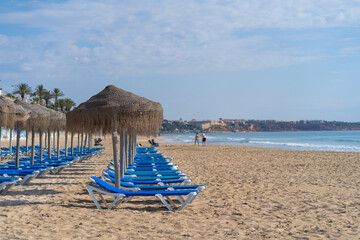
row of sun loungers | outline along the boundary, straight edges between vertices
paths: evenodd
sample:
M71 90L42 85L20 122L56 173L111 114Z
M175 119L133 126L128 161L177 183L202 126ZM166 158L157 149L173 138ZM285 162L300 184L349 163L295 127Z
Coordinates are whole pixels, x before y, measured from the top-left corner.
M151 196L156 197L165 205L167 209L171 211L175 210L180 211L188 204L194 201L194 200L201 190L205 189L205 185L188 185L193 181L185 176L171 161L173 159L165 157L162 153L159 153L157 147L137 147L135 157L132 164L127 169L124 173L124 177L121 180L121 188L114 187L115 179L114 166L112 160L109 164L103 171L103 175L99 178L95 176L89 177L93 183L86 186L89 193L98 209L102 208L102 203L108 210L122 203L126 203L134 197L146 197ZM112 202L108 204L104 197L109 196ZM100 195L100 200L97 199L96 195ZM176 202L181 203L176 205Z
M26 185L30 183L33 179L38 178L45 177L49 173L54 174L58 174L62 172L65 168L70 167L77 162L81 162L87 159L104 150L104 148L84 149L80 150L76 148L73 155L70 155L71 149L67 149L69 155L65 157L65 149L63 149L59 157L55 154L48 155L44 153L41 161L38 153L39 147L35 147L36 153L34 156L34 164L31 164L31 158L27 156L23 155L19 160L19 168L15 167L15 161L11 159L9 161L0 163L0 194L5 195L9 189L18 184L21 185ZM21 154L31 151L31 147L26 150L26 147L20 147ZM7 148L2 148L3 151L10 150ZM47 148L42 150L47 151Z

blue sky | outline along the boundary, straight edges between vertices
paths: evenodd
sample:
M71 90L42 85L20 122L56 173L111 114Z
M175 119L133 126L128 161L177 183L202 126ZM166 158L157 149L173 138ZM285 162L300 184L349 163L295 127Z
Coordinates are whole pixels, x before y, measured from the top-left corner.
M100 91L107 85L112 84L163 104L165 119L210 119L225 118L290 120L313 119L348 121L360 121L360 1L318 0L249 0L235 1L225 0L169 1L157 0L117 1L113 0L93 1L89 0L51 1L3 1L0 6L0 83L4 91L11 92L17 83L27 83L33 87L41 83L48 89L59 88L79 104Z

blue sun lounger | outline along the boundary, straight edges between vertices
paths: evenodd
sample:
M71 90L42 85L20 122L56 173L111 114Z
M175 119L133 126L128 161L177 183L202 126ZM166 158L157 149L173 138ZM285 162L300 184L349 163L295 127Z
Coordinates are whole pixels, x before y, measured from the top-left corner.
M21 181L21 178L17 177L0 177L0 195L5 195L8 190L16 184Z
M166 185L161 186L159 185L147 186L139 185L128 182L121 181L121 186L129 190L134 190L134 188L137 190L149 191L154 190L152 191L161 190L176 190L195 189L199 191L199 192L204 189L206 188L205 185ZM113 177L103 175L101 178L106 181L108 181L114 184L115 182L115 178L111 178Z
M145 180L125 178L121 178L121 181L128 182L135 184L144 185L156 185L177 184L182 184L186 185L190 183L193 180L189 179L185 179L167 180L163 180L159 179L155 180ZM103 174L107 175L111 177L115 178L115 173L108 170L103 170Z
M0 169L0 175L2 175L6 177L20 177L23 179L18 183L21 185L25 185L27 184L38 175L40 171L34 170L12 170Z
M95 193L99 194L102 201L109 210L121 203L126 203L134 197L141 196L156 196L166 206L168 210L173 211L175 207L175 203L168 197L175 196L181 205L175 210L180 211L188 204L192 202L196 197L198 193L198 190L190 190L168 191L128 191L121 189L115 187L99 178L93 176L89 178L97 185L87 185L86 187L95 204L98 209L102 209L100 203L95 197ZM113 201L108 207L108 205L103 195L107 195L112 197ZM164 199L167 198L170 204ZM188 197L185 199L182 197L184 196Z

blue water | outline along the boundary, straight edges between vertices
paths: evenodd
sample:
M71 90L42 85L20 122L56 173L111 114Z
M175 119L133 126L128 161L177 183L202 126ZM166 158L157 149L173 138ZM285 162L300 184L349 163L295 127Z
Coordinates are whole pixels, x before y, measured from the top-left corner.
M207 144L228 145L240 145L261 147L274 148L298 150L317 151L329 151L352 152L360 152L360 131L301 131L297 132L250 132L228 133L206 133L207 140ZM162 136L166 138L163 142L176 143L194 143L195 134L162 134Z

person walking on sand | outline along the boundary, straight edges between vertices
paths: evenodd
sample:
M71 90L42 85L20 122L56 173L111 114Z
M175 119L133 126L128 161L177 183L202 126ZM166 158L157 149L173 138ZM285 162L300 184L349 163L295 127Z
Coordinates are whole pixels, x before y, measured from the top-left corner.
M198 146L199 144L199 137L198 133L196 133L195 138L195 146L197 142Z
M206 145L206 137L204 132L202 132L202 145Z

